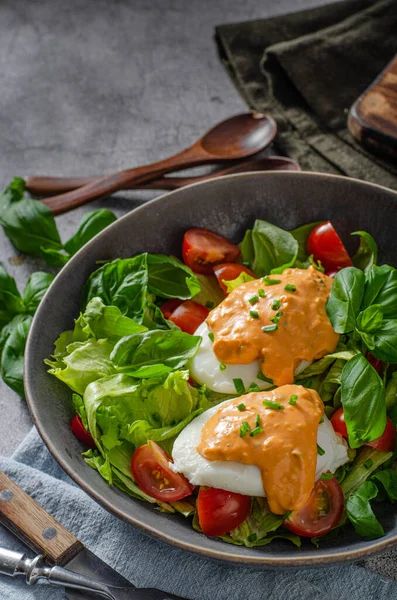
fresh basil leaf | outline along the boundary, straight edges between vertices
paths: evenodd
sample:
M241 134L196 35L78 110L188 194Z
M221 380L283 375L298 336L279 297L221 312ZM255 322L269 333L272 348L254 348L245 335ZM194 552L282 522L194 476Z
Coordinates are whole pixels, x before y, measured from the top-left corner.
M42 203L24 196L24 181L16 177L0 194L0 222L6 234L18 250L24 253L39 256L46 259L45 250L62 250L62 245L52 211Z
M148 282L149 290L156 295L165 298L179 298L183 300L191 298L199 293L201 289L200 282L196 275L191 270L191 269L171 256L159 254L147 254L148 278Z
M385 390L383 382L376 371L362 354L358 354L346 363L342 371L341 386L341 399L344 410L344 415L349 437L349 443L352 448L356 448L374 440L382 435L386 425L386 411Z
M47 248L41 247L41 253L42 257L46 262L50 266L54 267L61 268L69 261L70 255L63 252L65 251L52 248Z
M128 317L124 316L117 306L106 306L100 298L93 298L87 305L85 310L76 321L74 336L74 341L83 341L91 337L98 339L108 339L115 342L124 337L136 333L147 331L147 328L137 323Z
M23 375L24 371L24 353L26 342L32 319L30 315L21 316L17 315L7 327L8 331L8 336L4 343L1 356L1 375L5 383L12 389L22 397L24 397Z
M81 221L77 232L64 244L64 248L70 255L74 254L96 235L117 219L117 218L112 211L105 209L99 209L85 213Z
M375 357L389 363L397 363L397 319L392 319L388 320L384 320L379 328L372 333L374 347L370 349Z
M252 268L256 275L260 277L270 273L281 273L284 269L293 265L296 259L298 251L298 243L291 233L267 222L262 220L256 220L251 234L254 253L254 258L252 262Z
M254 280L254 278L247 273L243 271L239 274L239 276L233 280L222 280L222 282L226 285L227 291L228 294L241 285L250 281Z
M396 406L397 406L397 371L394 371L387 385L386 390L386 405L387 411Z
M193 297L194 301L206 307L211 310L221 303L224 300L225 296L215 276L214 275L210 275L196 274L201 288L200 292Z
M373 304L362 311L358 314L356 322L356 327L360 332L364 332L369 333L373 332L377 329L382 325L383 317L383 310L381 304Z
M340 344L335 351L314 362L310 365L303 371L296 376L296 381L315 375L321 374L329 369L336 359L341 359L345 361L349 360L356 355L356 352Z
M372 236L368 232L362 231L357 231L350 234L352 235L360 237L360 242L359 247L356 253L352 259L354 266L366 272L377 262L378 254L378 247L376 242Z
M397 499L397 472L392 469L383 469L385 470L380 470L373 474L371 479L378 485L381 484L381 487L387 495L390 502L395 502Z
M255 258L255 254L253 242L252 237L252 230L247 230L241 243L240 242L241 257L243 264L244 264L252 269L252 266Z
M113 363L119 371L128 371L137 370L142 367L157 364L163 364L171 367L175 369L182 368L187 362L197 351L201 341L200 336L193 336L178 330L154 330L144 333L131 335L123 338L117 343L111 355L111 359Z
M363 272L354 267L348 267L341 270L335 277L327 304L326 310L329 318L334 329L337 333L348 333L354 330L356 323L356 318L359 312L364 290L365 277Z
M375 345L374 334L371 333L359 332L362 340L367 348L372 351L375 349Z
M14 278L9 275L2 264L0 262L0 328L7 324L16 314L25 312L25 306L17 287Z
M379 266L373 266L369 269L367 274L362 304L364 308L374 304L381 304L383 311L383 315L385 319L397 319L397 270L389 265Z
M322 221L318 221L303 225L290 231L290 232L298 243L298 249L297 260L301 262L305 262L308 258L307 247L307 240L311 233L316 227L322 223Z
M364 537L379 537L384 535L384 530L374 514L370 505L370 501L378 496L378 489L373 481L366 481L355 491L347 498L346 505L346 509L347 515L355 530L358 534Z
M42 299L48 288L54 279L54 275L44 272L39 271L32 274L28 280L23 293L23 300L25 305L25 309L27 313L34 315Z

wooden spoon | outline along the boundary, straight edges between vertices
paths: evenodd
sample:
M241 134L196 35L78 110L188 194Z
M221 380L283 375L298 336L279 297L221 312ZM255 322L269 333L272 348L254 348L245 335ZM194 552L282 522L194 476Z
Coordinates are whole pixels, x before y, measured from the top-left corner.
M295 171L300 170L299 165L293 160L286 157L276 156L271 156L258 159L248 160L220 170L199 176L181 177L161 177L155 180L145 184L138 184L134 186L127 185L121 189L175 190L197 182L213 179L229 174L258 171L279 170L284 170ZM35 196L46 196L65 193L83 186L99 178L100 177L60 177L28 176L25 181L27 190Z
M234 116L220 123L211 129L202 137L191 146L179 153L168 158L152 164L123 171L102 177L79 188L69 192L42 200L55 214L60 214L98 198L110 195L128 185L129 187L149 181L167 173L184 169L195 166L241 159L254 155L269 145L276 135L277 126L272 116L252 112Z

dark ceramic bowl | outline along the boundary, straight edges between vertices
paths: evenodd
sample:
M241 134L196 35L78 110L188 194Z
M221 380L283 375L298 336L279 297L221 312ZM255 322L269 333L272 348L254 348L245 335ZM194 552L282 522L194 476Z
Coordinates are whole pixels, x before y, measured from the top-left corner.
M208 182L199 183L163 196L136 209L109 227L84 247L65 267L56 278L42 302L34 319L27 344L25 386L27 399L33 418L44 441L55 458L72 479L97 501L114 514L149 533L181 548L218 559L260 566L292 566L321 564L357 559L389 548L397 543L397 509L387 503L379 506L379 516L385 530L384 538L371 541L360 538L350 529L345 529L336 539L324 541L318 550L306 540L299 550L286 541L276 540L266 547L252 549L231 545L215 539L208 538L192 529L190 521L179 516L159 513L148 504L133 499L115 488L108 486L99 474L86 465L81 456L82 447L70 431L68 423L72 415L71 392L66 386L46 372L43 359L52 353L54 341L62 331L72 327L74 318L78 315L81 290L90 273L96 268L96 261L130 256L143 251L180 255L181 243L184 232L193 226L210 228L237 242L258 217L288 229L313 221L331 219L339 232L348 238L351 231L368 230L380 243L380 261L397 265L397 193L381 187L354 180L324 174L267 172L235 175Z

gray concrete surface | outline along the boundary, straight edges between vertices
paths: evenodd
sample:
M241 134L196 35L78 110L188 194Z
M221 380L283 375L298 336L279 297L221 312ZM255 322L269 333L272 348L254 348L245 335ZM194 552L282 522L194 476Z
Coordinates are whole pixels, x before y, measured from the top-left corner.
M212 33L216 24L259 18L323 4L324 0L173 0L32 0L0 0L0 185L7 182L15 175L40 174L85 175L109 172L162 158L190 143L211 124L246 108L218 60ZM0 454L10 454L31 427L31 420L24 402L0 381ZM30 273L42 266L36 259L14 260L17 254L0 230L0 258L22 288ZM155 194L147 192L132 192L94 203L92 207L108 206L120 216ZM63 240L73 233L84 209L78 209L57 219ZM371 566L390 576L395 573L393 556L371 561Z

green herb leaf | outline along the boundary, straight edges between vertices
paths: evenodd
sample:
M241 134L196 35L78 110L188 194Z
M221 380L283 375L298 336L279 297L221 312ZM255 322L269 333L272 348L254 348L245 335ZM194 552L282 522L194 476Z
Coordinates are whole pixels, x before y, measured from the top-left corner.
M342 372L341 385L341 398L344 409L344 415L349 437L350 447L355 448L372 441L381 436L386 426L386 411L385 390L383 382L376 371L362 354L358 354L345 364Z
M372 334L373 349L367 344L374 356L388 363L397 363L397 319L391 319L389 320L384 320L379 328L374 331Z
M281 272L285 269L293 265L298 253L298 243L291 233L263 220L256 220L253 229L245 234L241 247L243 261L248 262L252 267L255 274L259 277L271 272Z
M356 322L356 326L358 331L368 333L373 332L377 329L382 325L383 317L383 312L381 304L373 304L362 311L358 314Z
M298 249L297 260L301 262L305 262L308 258L307 249L307 241L309 236L313 229L322 223L322 221L305 224L289 232L295 238L298 243Z
M242 379L238 378L234 378L233 381L236 391L239 395L241 395L245 394L245 387L243 382Z
M77 231L64 245L64 249L71 255L75 254L79 250L96 235L117 219L115 215L110 210L104 209L98 209L100 210L91 211L84 214Z
M375 516L370 505L370 501L378 496L378 489L372 481L365 481L360 487L347 498L346 505L346 509L347 515L354 528L359 535L366 537L379 537L384 535L384 530Z
M25 305L17 288L14 278L9 275L1 263L0 264L0 329L10 321L16 314L25 312Z
M381 304L383 311L383 315L385 319L397 319L397 270L389 265L379 266L373 266L369 269L367 274L362 304L364 308L372 304Z
M366 272L375 264L377 263L378 252L378 248L376 243L373 237L368 233L364 231L357 231L350 234L352 235L360 237L360 244L358 249L356 253L352 259L354 266Z
M28 280L23 293L23 301L25 305L25 309L27 313L34 315L43 297L54 278L54 276L48 273L38 271L32 274Z
M24 397L23 375L24 371L24 353L27 337L32 320L31 315L17 315L7 327L8 335L4 343L1 356L1 375L5 383L12 389L22 397Z
M153 330L151 331L134 334L124 337L116 344L111 354L111 360L118 371L127 371L136 370L142 367L157 364L163 364L174 369L178 369L184 366L194 355L197 351L201 341L200 337L190 335L178 330Z
M278 327L277 323L273 323L275 324L263 326L262 329L263 332L267 333L275 331L279 328Z
M374 473L370 479L383 489L388 498L390 502L395 502L397 499L397 472L393 469L386 469L382 470L379 470Z
M284 288L285 291L294 293L295 291L296 293L296 286L293 284L286 284Z
M354 267L348 267L341 270L335 277L327 304L327 313L333 327L337 333L348 333L354 330L356 323L356 318L359 312L364 291L364 287L365 277L363 272Z
M271 400L267 400L265 399L262 403L265 408L267 408L280 411L283 410L284 410L284 405L276 401Z

